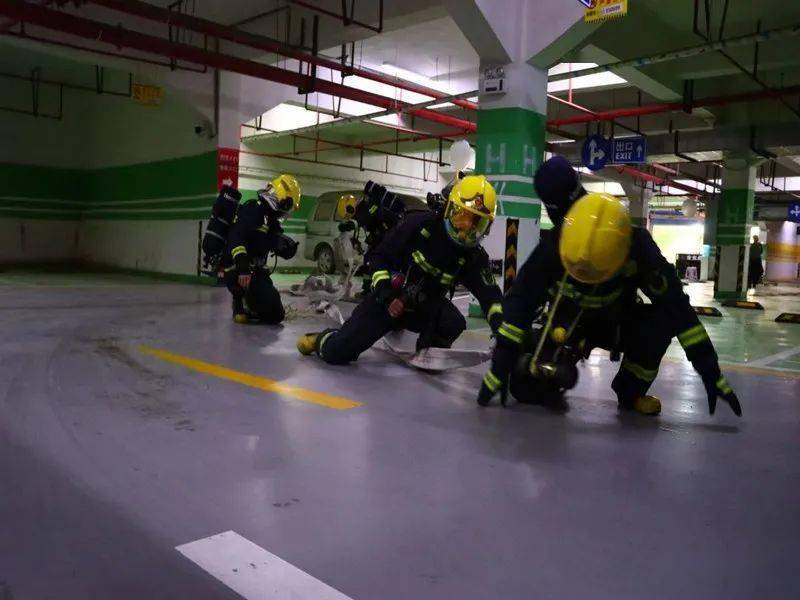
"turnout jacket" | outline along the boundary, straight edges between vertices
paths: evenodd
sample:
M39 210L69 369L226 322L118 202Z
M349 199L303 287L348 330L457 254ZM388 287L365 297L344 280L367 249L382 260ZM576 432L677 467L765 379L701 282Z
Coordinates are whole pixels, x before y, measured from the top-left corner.
M242 203L239 207L237 215L228 235L226 249L223 263L227 271L235 270L238 274L245 274L250 272L251 266L263 266L270 252L274 252L278 249L283 230L278 219L272 210L268 208L265 202L257 198L253 198Z
M560 259L558 248L560 229L542 233L542 240L520 270L512 287L503 302L503 322L498 329L498 342L519 346L537 314L547 302L553 302L560 287L563 292L558 311L565 309L575 314L583 310L581 322L603 322L606 326L618 323L626 317L627 309L637 301L639 290L653 303L654 330L673 338L677 336L691 363L716 360L716 354L704 327L699 321L673 265L667 262L647 230L634 226L630 252L626 263L617 275L608 281L597 285L584 284L564 276L565 271Z
M374 290L391 284L392 273L404 274L406 287L412 286L422 289L427 300L442 299L453 290L457 284L462 284L475 296L488 320L502 311L502 294L491 271L488 256L482 246L465 247L454 242L446 232L442 218L431 212L426 211L417 213L408 213L404 220L388 233L374 250L370 262L372 270L372 286Z

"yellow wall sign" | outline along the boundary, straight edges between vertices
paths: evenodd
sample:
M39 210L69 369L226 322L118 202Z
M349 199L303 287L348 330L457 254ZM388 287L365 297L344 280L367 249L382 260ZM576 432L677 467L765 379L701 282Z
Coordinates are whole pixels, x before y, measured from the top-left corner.
M585 13L584 20L586 23L605 21L606 20L625 16L628 12L628 0L594 0L592 8L588 8Z
M141 104L153 106L160 105L162 100L163 92L162 88L155 86L140 84L134 84L132 88L132 96L133 100Z

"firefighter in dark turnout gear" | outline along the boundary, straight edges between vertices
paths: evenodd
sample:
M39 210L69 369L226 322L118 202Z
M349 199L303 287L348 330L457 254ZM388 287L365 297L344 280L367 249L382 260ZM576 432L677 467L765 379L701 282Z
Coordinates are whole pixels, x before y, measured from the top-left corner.
M234 223L229 231L223 263L225 283L233 297L233 319L238 323L256 321L268 324L278 324L284 319L285 313L279 293L273 284L266 266L270 252L283 259L291 259L296 252L298 244L283 233L280 221L297 208L300 201L300 189L296 179L290 175L282 174L257 193L257 197L241 203Z
M417 350L429 347L449 348L466 327L466 320L448 298L457 284L461 283L476 297L494 329L501 321L501 292L490 269L488 256L479 243L488 231L495 215L496 193L483 175L464 178L453 190L443 217L429 211L410 214L375 247L372 262L371 291L341 328L303 335L298 341L298 351L307 355L315 352L325 361L334 364L344 364L355 360L390 330L407 329L420 334L417 343Z
M661 401L647 394L672 337L677 337L703 382L707 394L710 413L714 413L718 397L726 401L736 415L742 415L738 398L721 372L714 347L691 306L673 266L666 261L647 230L631 226L629 213L617 199L605 194L588 194L574 202L566 191L576 189L575 184L563 185L556 198L549 194L552 182L537 178L537 188L556 227L544 237L522 268L503 304L503 322L499 327L491 368L483 381L477 402L484 407L497 392L504 398L510 382L512 393L524 402L526 393L562 392L577 383L575 364L597 347L611 351L612 358L622 356L621 366L611 385L621 409L658 415ZM555 164L544 165L545 172L563 179L577 178L567 162L558 157ZM532 321L546 304L547 308L540 331L531 330ZM652 303L646 305L637 297L640 290Z

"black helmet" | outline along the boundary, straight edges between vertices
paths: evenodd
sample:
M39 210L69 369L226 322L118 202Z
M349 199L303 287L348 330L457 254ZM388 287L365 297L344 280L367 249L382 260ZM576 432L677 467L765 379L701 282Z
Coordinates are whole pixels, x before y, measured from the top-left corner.
M547 214L555 227L559 227L569 209L575 201L587 193L579 181L576 171L564 157L554 156L542 164L537 171L534 178L534 183L537 194L547 210Z

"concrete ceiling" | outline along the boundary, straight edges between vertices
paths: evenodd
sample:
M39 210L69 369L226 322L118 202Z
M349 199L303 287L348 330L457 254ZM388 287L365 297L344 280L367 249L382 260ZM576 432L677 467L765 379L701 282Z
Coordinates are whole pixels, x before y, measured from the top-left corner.
M595 28L576 48L556 58L556 62L592 62L604 64L702 44L706 36L719 37L727 4L723 34L726 38L800 23L800 3L781 0L710 0L707 29L704 0L699 0L698 32L694 31L694 1L666 2L655 0L636 0L630 3L630 15ZM384 32L379 34L355 25L346 27L330 16L320 16L320 43L328 56L337 56L341 42L356 41L355 63L377 69L389 63L425 78L428 86L447 91L462 91L477 88L478 56L438 0L385 0ZM613 126L613 133L636 128L650 137L651 154L668 163L679 164L684 160L674 154L674 131L680 132L679 152L699 161L720 160L722 151L737 145L746 150L752 144L757 151L781 157L775 168L778 176L800 174L800 108L797 95L785 101L769 100L709 109L618 119ZM756 75L743 73L733 60L753 72L755 46L730 50L730 58L714 53L647 66L623 69L618 72L628 83L599 89L575 90L572 101L595 112L681 99L686 81L694 81L694 97L716 96L800 83L800 36L759 44ZM299 42L300 21L305 18L308 31L313 12L284 0L270 0L258 3L247 0L183 0L184 11L228 25L251 19L242 28L284 41ZM326 130L321 137L352 144L390 138L393 132L369 124L352 124ZM560 127L558 131L579 142L557 146L558 151L575 158L580 140L589 132L612 133L612 123ZM376 24L378 0L357 2L355 18ZM548 106L548 119L575 116L581 112L551 99ZM105 20L119 19L119 14L87 5L80 12ZM436 133L441 130L437 125L405 118L403 124L411 129ZM708 163L679 166L693 177L703 177ZM312 0L315 4L336 13L342 9L338 0ZM438 141L431 141L413 146L414 150L438 151ZM475 114L452 108L448 111L458 116L475 119ZM335 109L328 98L316 108L329 112ZM6 67L13 67L14 59L6 52ZM162 7L173 3L168 0L157 0Z

